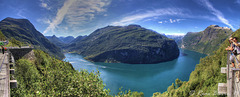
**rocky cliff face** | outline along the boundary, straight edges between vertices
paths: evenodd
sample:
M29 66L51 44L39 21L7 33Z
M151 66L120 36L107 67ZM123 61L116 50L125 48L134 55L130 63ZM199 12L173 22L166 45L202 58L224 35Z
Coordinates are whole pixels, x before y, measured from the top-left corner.
M108 26L104 28L99 29L95 31L91 34L85 38L81 40L71 44L66 47L69 52L76 52L87 57L84 58L95 62L110 62L119 63L117 62L126 63L137 64L141 63L144 64L155 63L172 60L178 57L179 55L179 50L175 41L166 37L155 32L141 27L142 26L136 25L131 25L127 26Z
M181 47L182 48L195 51L206 54L212 54L226 38L228 38L231 33L233 32L230 28L224 27L220 27L217 25L211 25L204 30L205 31L197 32L190 32L185 35L182 40Z

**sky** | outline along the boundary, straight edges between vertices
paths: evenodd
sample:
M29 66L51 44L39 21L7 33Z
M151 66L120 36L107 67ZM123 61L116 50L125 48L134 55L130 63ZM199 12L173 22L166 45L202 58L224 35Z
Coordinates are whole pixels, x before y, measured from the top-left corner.
M145 28L153 30L159 33L162 33L170 35L183 35L189 32L197 32L202 31L206 28L211 25L218 25L222 27L229 27L234 31L240 28L240 0L0 0L0 21L7 17L10 17L20 19L28 19L35 27L41 33L46 36L50 36L55 35L59 37L62 36L72 36L76 37L80 35L88 35L97 29L105 27L109 25L114 26L126 26L130 24L135 24L140 25Z

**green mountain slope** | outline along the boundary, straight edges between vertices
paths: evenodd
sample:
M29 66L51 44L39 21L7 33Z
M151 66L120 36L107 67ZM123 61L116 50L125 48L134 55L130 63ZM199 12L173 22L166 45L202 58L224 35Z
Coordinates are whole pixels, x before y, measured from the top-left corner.
M48 40L57 46L61 48L65 46L67 44L65 43L57 37L54 35L52 36L45 36Z
M14 38L19 41L29 44L33 45L35 48L40 49L44 51L49 53L51 55L56 57L60 59L64 58L64 56L60 48L59 48L52 43L47 39L39 32L38 32L32 24L28 20L24 19L20 19L6 18L0 22L0 31L7 37L5 38L11 39L9 38Z
M222 96L216 94L218 89L218 83L226 83L226 74L222 74L221 71L221 67L226 67L227 63L227 52L225 49L226 47L230 45L228 41L228 39L227 39L218 47L218 50L214 51L214 54L201 59L199 64L197 64L195 69L191 74L188 82L182 82L178 80L176 80L175 85L173 82L172 86L169 87L167 91L161 94L162 93L157 93L159 92L153 94L154 97L185 97L190 96L194 97L203 96L207 97ZM238 30L234 32L232 36L240 38L240 29L238 29Z
M66 37L59 37L60 40L65 43L69 43L75 39L73 36L68 36Z
M79 36L75 38L75 39L68 43L73 43L78 42L87 37L87 35L83 36Z
M95 31L85 38L81 40L71 44L66 47L69 52L76 52L87 57L84 58L96 62L116 62L136 64L139 63L155 63L159 62L172 60L178 57L179 53L179 50L175 41L166 37L155 32L141 27L142 26L136 25L130 25L128 26L108 26L104 28L99 29Z
M212 25L208 27L203 31L199 32L194 32L196 33L190 32L188 33L183 37L181 47L182 48L195 51L206 54L212 54L213 52L213 51L217 50L220 45L232 32L232 30L228 28L220 27L216 25Z

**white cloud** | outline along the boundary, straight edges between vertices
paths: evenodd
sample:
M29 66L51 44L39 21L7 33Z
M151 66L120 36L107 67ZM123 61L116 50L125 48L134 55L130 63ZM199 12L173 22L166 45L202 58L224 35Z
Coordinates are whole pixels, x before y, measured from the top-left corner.
M169 19L170 23L173 23L176 22L171 19Z
M53 31L53 29L54 31L58 24L59 25L61 23L67 12L70 6L75 2L77 1L75 0L68 0L64 3L63 7L58 10L57 15L55 18L50 24L47 28L43 33L44 34L48 32L49 31L55 32Z
M133 23L135 23L144 19L157 17L161 16L170 15L174 15L183 16L184 14L183 15L183 11L182 9L174 8L166 8L162 9L158 9L151 11L147 11L143 13L139 13L127 16L118 21L111 23L111 25L127 25Z
M52 22L48 19L37 19L37 22L46 24L50 24Z
M176 19L177 23L178 22L185 20L186 19Z
M169 19L170 23L173 23L172 19Z
M222 13L223 12L221 12L215 8L213 6L208 0L200 0L200 1L202 4L203 5L214 15L223 23L227 25L234 30L235 30L235 29L224 16Z
M158 23L162 24L164 22L160 21Z
M41 3L40 6L48 10L52 9L50 8L52 7L48 6L48 4L43 1L45 0L40 0Z
M236 3L240 4L240 0L236 0Z
M48 32L53 32L54 34L54 30L64 21L65 24L63 25L66 25L71 28L68 29L72 29L75 30L75 31L80 29L80 25L81 26L85 24L94 19L96 14L99 14L106 11L106 8L104 8L112 2L109 0L66 0L64 3L64 4L58 11L56 16L52 21L45 31L44 30L44 34ZM106 13L105 17L107 15Z
M17 16L18 16L22 18L27 18L23 15L24 11L23 13L24 9L20 9L19 11L18 9Z
M108 14L104 14L103 16L108 16Z
M178 22L178 23L183 20L186 20L184 19L169 19L169 22L172 23ZM166 20L164 21L159 21L158 23L162 24L163 23L168 23L168 21Z

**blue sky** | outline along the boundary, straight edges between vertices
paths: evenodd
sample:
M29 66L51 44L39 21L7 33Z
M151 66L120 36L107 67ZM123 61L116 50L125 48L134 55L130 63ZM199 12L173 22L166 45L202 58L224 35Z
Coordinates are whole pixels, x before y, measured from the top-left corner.
M33 23L37 30L47 36L53 35L60 36L68 36L70 35L76 37L80 35L88 35L95 30L109 25L119 26L125 26L131 24L137 24L148 29L151 29L160 33L171 34L185 34L188 32L198 32L204 30L208 26L214 24L224 27L228 27L234 30L239 29L240 23L240 0L0 0L0 20L1 20L7 17L18 18L25 18L29 20Z

